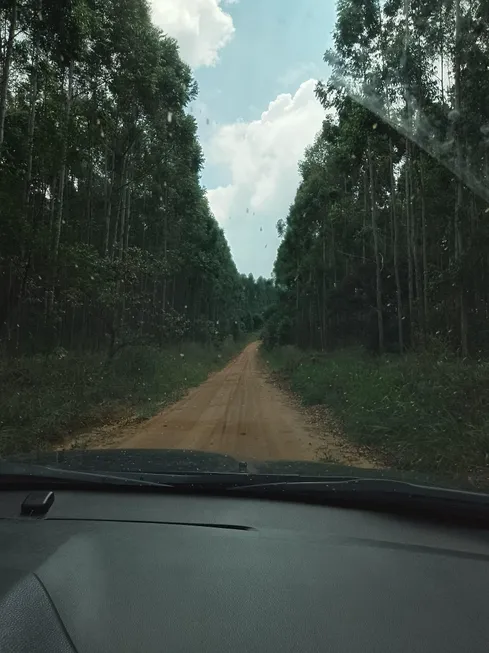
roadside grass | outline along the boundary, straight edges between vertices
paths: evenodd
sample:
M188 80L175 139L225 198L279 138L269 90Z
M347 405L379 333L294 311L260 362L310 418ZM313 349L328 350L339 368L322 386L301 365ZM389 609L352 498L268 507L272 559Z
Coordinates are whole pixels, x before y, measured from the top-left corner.
M71 353L63 350L47 356L24 357L12 360L0 360L0 456L11 454L52 447L76 431L101 425L111 420L130 414L143 418L149 417L176 400L189 388L203 382L211 372L222 367L245 346L246 342L235 343L229 338L220 347L204 346L188 342L178 347L160 349L146 346L124 348L109 362L104 354Z
M272 370L284 376L306 405L325 404L341 420L345 436L355 443L378 451L389 466L402 470L412 470L453 475L466 474L487 479L489 474L489 362L464 362L452 357L442 357L431 354L409 354L404 357L395 356L373 357L360 349L347 349L325 354L321 353L302 352L294 347L283 347L261 352Z

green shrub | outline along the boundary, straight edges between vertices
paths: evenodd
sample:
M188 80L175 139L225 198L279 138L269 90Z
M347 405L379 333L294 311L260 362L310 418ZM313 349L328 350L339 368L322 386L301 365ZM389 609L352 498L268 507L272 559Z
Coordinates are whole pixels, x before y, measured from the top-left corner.
M60 351L48 356L25 357L12 360L0 360L0 455L52 446L76 430L91 427L132 411L144 416L150 416L169 403L176 400L185 390L204 381L210 372L223 366L241 348L230 337L218 346L206 346L187 342L178 347L161 349L146 346L128 347L120 349L110 362L103 354L78 354Z
M326 404L342 420L346 436L356 443L372 447L381 452L392 466L402 469L459 473L486 467L489 459L489 363L463 362L453 357L440 357L429 354L411 354L404 357L395 356L375 358L358 349L341 350L330 354L309 354L287 346L266 353L266 358L273 369L287 376L294 391L298 393L306 404Z

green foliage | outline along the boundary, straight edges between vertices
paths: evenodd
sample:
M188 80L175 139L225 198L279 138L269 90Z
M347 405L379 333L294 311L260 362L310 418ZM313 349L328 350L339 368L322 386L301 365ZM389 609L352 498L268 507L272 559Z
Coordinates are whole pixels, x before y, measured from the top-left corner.
M48 447L65 440L74 432L100 424L115 417L134 414L148 417L180 397L185 390L204 381L210 372L223 366L241 347L228 338L218 346L186 343L180 346L163 349L145 346L126 347L118 352L109 363L102 354L75 354L58 347L48 356L23 357L1 362L0 367L0 455L4 455Z
M292 330L294 322L294 317L291 312L287 313L283 304L277 304L270 309L266 315L266 320L261 333L263 344L266 349L271 349L277 346L283 345L293 340L293 335Z
M149 4L144 0L77 0L60 4L52 0L9 0L0 7L0 33L14 35L13 49L0 47L0 77L8 89L0 103L0 215L0 343L3 355L37 354L61 346L68 350L107 351L109 358L127 344L143 343L161 346L198 338L203 343L220 342L233 332L236 321L250 332L255 328L254 315L261 315L274 289L268 281L238 275L222 230L212 215L200 179L203 160L195 119L188 112L189 103L198 95L191 69L180 59L177 43L151 24Z
M485 362L466 364L451 356L440 357L429 354L410 354L402 358L396 356L376 358L359 349L339 350L332 354L306 353L293 347L282 347L266 353L266 358L273 370L285 375L290 381L293 390L298 393L306 404L325 404L342 420L345 435L357 444L366 445L383 454L388 464L398 469L455 474L484 474L489 450L489 364Z
M325 350L357 343L379 352L427 349L432 340L441 338L449 349L465 357L487 351L488 271L489 223L487 219L489 168L488 150L489 106L485 99L489 91L488 0L471 3L418 2L341 0L338 4L333 49L324 54L333 71L327 83L318 83L316 94L326 111L322 129L300 164L301 181L286 219L277 221L281 242L274 268L279 304L264 332L266 344L288 343Z

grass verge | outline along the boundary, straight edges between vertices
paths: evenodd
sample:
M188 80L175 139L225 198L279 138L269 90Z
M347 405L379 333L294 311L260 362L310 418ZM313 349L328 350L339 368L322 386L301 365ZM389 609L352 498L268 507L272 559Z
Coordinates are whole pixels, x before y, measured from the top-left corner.
M177 399L189 388L203 382L211 372L221 368L245 346L244 342L236 344L230 338L219 347L206 347L193 343L187 343L177 348L160 349L149 347L128 347L120 351L109 364L103 354L76 354L63 351L47 356L27 357L0 362L0 456L52 447L75 431L100 425L118 417L132 413L142 417L149 417Z
M263 356L272 370L287 378L292 390L308 405L325 404L342 422L345 436L355 443L374 449L380 453L388 465L398 469L438 473L451 476L466 475L486 480L489 476L489 362L463 362L457 359L426 354L375 358L358 349L343 350L327 354L302 352L293 347L287 346L264 352Z

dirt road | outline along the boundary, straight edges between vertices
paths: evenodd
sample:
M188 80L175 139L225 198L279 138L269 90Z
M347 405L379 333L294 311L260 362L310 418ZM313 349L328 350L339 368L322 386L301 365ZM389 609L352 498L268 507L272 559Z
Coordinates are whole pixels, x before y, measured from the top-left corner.
M246 347L242 353L224 368L198 387L191 390L183 399L146 422L123 428L105 443L98 443L98 447L137 448L166 448L202 450L229 454L241 459L276 460L320 460L326 457L341 462L352 462L351 457L345 456L334 438L313 427L287 396L270 382L257 357L258 343L254 342Z

